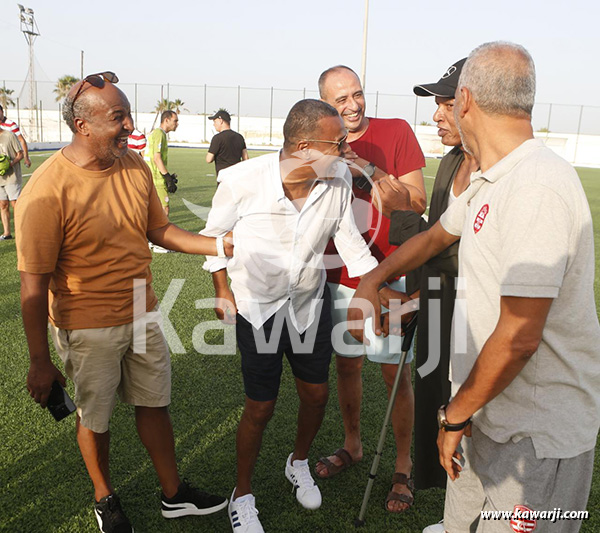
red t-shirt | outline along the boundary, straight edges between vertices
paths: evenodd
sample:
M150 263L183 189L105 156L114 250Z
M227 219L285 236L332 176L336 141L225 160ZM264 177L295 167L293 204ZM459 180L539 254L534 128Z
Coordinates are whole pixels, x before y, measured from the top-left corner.
M387 173L397 177L425 167L425 160L415 135L408 123L402 119L385 119L369 118L369 125L367 131L358 139L350 143L352 150L360 157L370 162ZM353 192L355 199L353 206L353 211L356 222L359 229L369 228L363 235L374 257L380 262L398 247L389 244L389 234L390 220L381 214L371 205L371 195L353 186ZM346 266L339 268L329 269L327 278L328 282L337 283L354 289L358 286L360 278L349 278ZM362 202L356 202L356 198L369 203L369 209L360 209Z

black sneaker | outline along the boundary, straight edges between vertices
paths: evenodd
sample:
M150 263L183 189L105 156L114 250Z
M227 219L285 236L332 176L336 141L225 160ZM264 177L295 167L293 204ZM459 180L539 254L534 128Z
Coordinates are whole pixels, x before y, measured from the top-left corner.
M192 515L208 515L219 511L223 509L227 506L228 502L227 498L219 496L212 495L197 489L184 480L179 486L177 494L172 498L167 498L162 492L161 497L161 511L164 518L174 518Z
M134 529L121 507L120 500L116 494L112 494L103 498L98 502L95 503L95 513L100 530L104 533L134 533Z

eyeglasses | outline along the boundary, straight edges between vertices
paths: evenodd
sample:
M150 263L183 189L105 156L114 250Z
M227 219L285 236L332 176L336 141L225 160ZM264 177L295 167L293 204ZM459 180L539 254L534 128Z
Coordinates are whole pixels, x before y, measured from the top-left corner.
M348 135L347 133L340 141L323 140L311 139L304 139L304 141L309 142L318 142L332 144L337 145L338 150L341 152L343 146L347 139Z
M98 73L89 75L84 78L73 99L71 105L73 105L81 93L84 86L86 82L95 87L100 89L104 87L105 82L116 84L119 80L116 74L107 70L106 72Z

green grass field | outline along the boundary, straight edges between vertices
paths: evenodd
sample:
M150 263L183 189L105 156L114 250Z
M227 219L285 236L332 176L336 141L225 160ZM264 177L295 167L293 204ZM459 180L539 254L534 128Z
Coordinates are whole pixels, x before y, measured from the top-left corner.
M96 532L97 527L92 508L93 491L75 441L74 416L57 423L28 396L25 383L29 360L20 316L18 276L14 241L0 242L0 268L4 271L0 296L0 364L4 369L0 395L0 530L13 533ZM182 290L169 316L187 352L173 355L173 401L171 410L181 473L202 488L230 497L235 481L235 433L244 400L238 355L205 355L194 350L191 333L198 323L215 319L210 309L196 309L195 300L213 296L210 276L201 269L203 258L176 254L155 254L152 266L155 290L161 299L172 279L186 279ZM289 367L285 367L276 413L266 431L254 479L254 491L265 531L290 532L326 531L330 533L353 531L353 521L358 513L387 402L384 385L376 365L366 363L362 426L365 460L332 480L318 481L323 495L322 509L310 513L299 506L283 473L286 458L293 448L298 401ZM159 485L148 456L137 438L132 407L119 404L113 414L111 460L113 483L121 497L125 509L138 533L165 532L230 532L229 522L225 512L208 517L190 517L168 521L160 516ZM417 492L415 506L407 513L392 516L382 506L393 472L393 445L390 431L367 514L366 532L397 532L416 533L442 518L444 492L438 489ZM181 187L172 198L171 220L186 229L197 232L204 224L183 205L183 199L209 207L215 187L214 166L204 163L205 150L171 149L169 170L179 173ZM321 455L329 454L343 443L343 429L336 396L335 367L331 366L330 399L324 424L316 439L309 458L312 466ZM592 208L595 224L596 249L600 248L600 170L578 169ZM600 531L600 461L597 456L591 496L588 506L591 516L581 530L591 533ZM425 175L434 177L439 161L429 160ZM597 304L600 297L600 274L597 269L595 290ZM217 344L223 335L213 331L206 339ZM46 157L35 153L32 158L35 169ZM426 179L429 194L434 180Z

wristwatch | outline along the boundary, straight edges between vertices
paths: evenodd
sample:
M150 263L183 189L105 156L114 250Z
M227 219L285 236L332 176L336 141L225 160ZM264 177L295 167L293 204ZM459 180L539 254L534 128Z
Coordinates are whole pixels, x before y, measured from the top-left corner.
M372 163L370 162L362 168L364 174L365 173L368 177L369 178L373 178L373 177L375 173L376 166Z
M446 405L443 405L439 408L437 417L438 419L438 425L439 429L446 431L460 431L464 429L467 425L471 423L471 419L470 417L465 421L461 423L455 424L449 423L446 417Z

